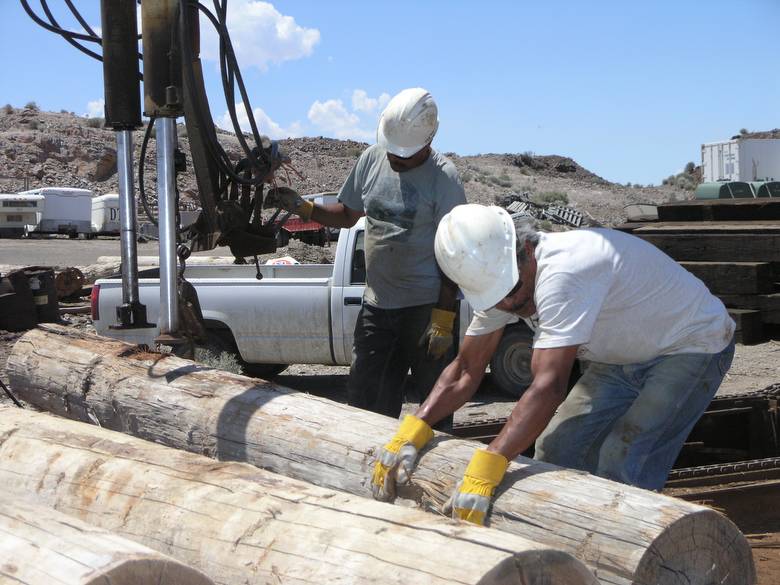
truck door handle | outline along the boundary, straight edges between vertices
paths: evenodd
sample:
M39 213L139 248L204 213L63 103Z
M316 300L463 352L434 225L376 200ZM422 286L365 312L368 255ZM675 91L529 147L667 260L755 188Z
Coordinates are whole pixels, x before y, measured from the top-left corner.
M362 305L362 297L344 297L344 305Z

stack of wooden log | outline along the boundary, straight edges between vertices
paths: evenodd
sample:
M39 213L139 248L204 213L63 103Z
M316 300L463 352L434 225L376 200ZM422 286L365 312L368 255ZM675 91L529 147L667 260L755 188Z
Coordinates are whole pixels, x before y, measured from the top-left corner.
M200 569L217 583L304 582L336 583L596 583L613 584L755 584L755 572L748 543L735 526L717 511L522 457L513 462L496 496L489 528L474 527L441 517L440 510L479 444L439 434L421 457L411 485L401 491L406 502L439 515L371 501L367 479L375 448L394 434L398 421L259 380L214 370L176 357L145 352L126 344L48 325L25 334L13 349L7 368L14 393L35 407L82 422L68 422L42 414L0 415L0 481L8 494L34 499L146 545ZM203 456L252 464L218 463Z
M769 337L778 338L780 331L780 205L779 199L723 199L719 200L696 200L663 204L658 207L658 222L625 224L618 227L656 245L703 281L715 295L722 299L737 324L738 340L745 344L758 343Z

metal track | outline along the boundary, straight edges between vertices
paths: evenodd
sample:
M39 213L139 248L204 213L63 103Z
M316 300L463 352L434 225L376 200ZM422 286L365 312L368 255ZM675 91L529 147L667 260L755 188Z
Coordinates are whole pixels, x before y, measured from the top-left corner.
M753 485L757 482L773 482L780 479L780 456L747 459L751 450L755 450L754 444L748 451L740 444L708 446L694 439L685 446L690 452L688 459L705 459L707 455L717 454L722 456L731 454L732 458L742 456L745 460L672 469L666 488L685 488L718 485ZM708 427L712 435L712 428L728 428L727 423L742 425L742 430L750 434L754 441L765 442L762 446L768 454L778 455L778 400L780 396L780 384L775 384L762 390L740 394L732 394L715 398L701 419L702 427ZM455 425L452 433L456 436L488 443L498 434L506 422L506 418L485 418ZM739 440L735 437L724 436L724 440ZM756 428L756 420L766 428ZM695 436L697 432L696 426L690 435Z

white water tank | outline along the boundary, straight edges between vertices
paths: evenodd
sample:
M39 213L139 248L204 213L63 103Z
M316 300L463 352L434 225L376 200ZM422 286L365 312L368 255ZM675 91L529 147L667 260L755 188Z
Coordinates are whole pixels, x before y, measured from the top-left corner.
M119 210L119 194L107 194L92 198L92 208L91 221L93 233L104 235L119 235L121 228Z
M75 237L79 233L88 234L92 233L91 219L93 194L91 190L72 188L46 187L23 192L24 195L42 195L45 199L43 211L40 223L35 231L46 233L65 233Z

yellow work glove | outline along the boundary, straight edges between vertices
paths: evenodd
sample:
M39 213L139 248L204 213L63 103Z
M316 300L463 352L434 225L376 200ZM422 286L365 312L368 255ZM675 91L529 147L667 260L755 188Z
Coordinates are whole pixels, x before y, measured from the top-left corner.
M429 425L415 416L407 415L403 420L396 434L387 444L380 448L372 471L371 482L372 493L374 498L381 501L391 501L395 498L396 488L396 482L403 484L408 483L420 450L433 438L433 431Z
M314 208L314 202L303 199L295 190L288 187L280 187L269 190L266 196L265 207L277 207L296 214L306 221L310 220L312 212Z
M430 323L421 341L424 342L427 340L428 346L427 352L429 356L438 359L442 358L447 352L453 344L453 327L455 316L455 312L434 308L432 310Z
M506 471L509 462L503 455L485 450L476 450L464 474L462 481L458 483L453 494L443 508L444 514L449 513L455 519L462 519L478 525L484 525L486 515L495 489L501 481Z

